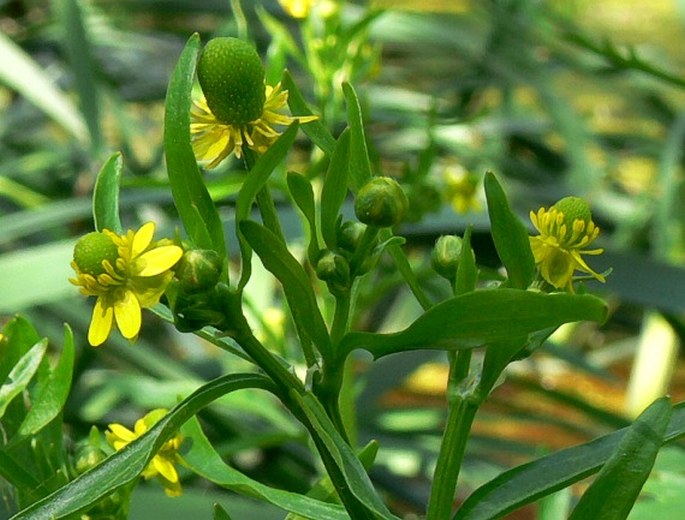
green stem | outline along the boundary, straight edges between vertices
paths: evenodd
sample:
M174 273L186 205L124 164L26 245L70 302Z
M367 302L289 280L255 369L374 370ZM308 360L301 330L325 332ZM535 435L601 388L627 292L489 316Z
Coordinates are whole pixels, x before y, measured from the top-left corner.
M470 430L478 408L478 403L464 398L456 399L449 408L447 423L436 466L426 520L444 520L450 517L458 478L463 459Z
M349 317L351 305L351 291L344 291L336 295L335 309L333 321L330 334L333 347L334 350L347 331L349 323Z
M432 303L423 290L410 265L407 258L399 245L395 244L389 246L387 249L402 276L406 282L414 296L424 311L432 307ZM390 238L391 234L390 230L384 230L381 234L381 240L386 240Z

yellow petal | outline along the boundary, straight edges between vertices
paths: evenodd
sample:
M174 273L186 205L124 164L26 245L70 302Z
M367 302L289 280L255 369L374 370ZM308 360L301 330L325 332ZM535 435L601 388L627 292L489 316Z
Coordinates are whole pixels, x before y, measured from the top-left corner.
M139 333L141 326L141 308L137 298L132 292L127 290L125 294L124 298L115 303L114 308L114 314L118 328L123 336L128 339L134 339Z
M111 332L113 321L113 308L109 306L103 306L102 299L98 298L94 308L88 332L88 340L91 346L98 346L105 342Z
M142 270L136 276L148 277L160 274L174 266L180 259L183 255L183 251L179 246L172 245L155 248L141 255L137 261L143 266Z
M158 455L153 458L152 463L155 469L167 480L172 483L178 482L179 478L178 474L173 464L167 459L159 455Z
M114 440L120 440L126 442L130 442L136 439L137 437L134 432L131 431L127 428L122 425L117 423L114 423L107 426L111 434L107 436L109 442L111 436ZM116 439L114 439L115 435Z
M133 258L134 258L141 254L150 244L154 235L155 225L152 221L145 224L135 233L132 244L132 249L131 253Z

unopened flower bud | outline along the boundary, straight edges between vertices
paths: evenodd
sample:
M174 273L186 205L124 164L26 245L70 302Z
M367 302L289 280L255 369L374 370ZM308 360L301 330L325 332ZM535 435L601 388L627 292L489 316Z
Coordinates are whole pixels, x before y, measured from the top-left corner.
M366 225L359 222L351 221L346 221L337 229L337 245L340 250L349 253L354 253L357 248L366 229Z
M431 266L439 275L450 281L454 281L457 271L462 248L462 239L454 235L443 235L438 238L431 255Z
M118 247L108 235L104 233L95 231L87 234L79 239L76 244L74 249L73 258L74 262L81 273L96 276L104 273L103 261L107 260L113 268L118 256Z
M360 221L370 226L381 227L391 227L401 222L408 208L408 199L402 188L394 179L387 177L374 177L359 190L355 202L355 214Z
M263 111L265 100L265 69L257 51L245 41L230 36L211 39L204 48L198 62L197 71L198 79L210 110L218 120L231 125L244 125L259 118Z
M187 250L176 267L176 276L179 281L181 290L188 293L196 293L208 290L215 286L219 279L221 272L222 264L220 256L214 250Z
M77 476L96 466L107 457L106 453L101 449L88 443L87 443L80 446L77 450L75 454L73 466Z
M344 287L349 284L350 276L350 269L347 260L342 256L327 250L318 261L316 267L317 276L322 280L340 287Z

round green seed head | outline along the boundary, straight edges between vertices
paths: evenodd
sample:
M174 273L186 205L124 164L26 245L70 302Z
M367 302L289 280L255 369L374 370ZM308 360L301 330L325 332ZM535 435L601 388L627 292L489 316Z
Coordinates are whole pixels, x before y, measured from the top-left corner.
M591 210L589 204L582 198L573 196L569 196L561 199L552 207L564 214L564 223L570 228L575 220L579 219L587 223L592 220Z
M355 200L355 214L361 222L370 226L381 227L388 227L393 226L401 222L408 209L408 199L401 186L394 179L387 177L374 177L360 189Z
M89 274L95 276L106 272L102 264L104 260L108 260L113 267L118 257L118 248L109 236L101 232L91 232L79 239L75 245L73 257L74 261L82 273Z
M246 124L259 118L262 114L265 101L265 70L258 53L251 45L240 39L229 37L211 39L204 48L200 57L197 68L197 75L208 105L215 117L224 123L238 126Z

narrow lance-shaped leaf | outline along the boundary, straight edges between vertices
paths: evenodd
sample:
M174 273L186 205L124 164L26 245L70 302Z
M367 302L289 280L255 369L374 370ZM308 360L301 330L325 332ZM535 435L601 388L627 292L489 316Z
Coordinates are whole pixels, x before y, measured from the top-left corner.
M371 178L372 174L364 127L361 107L356 93L353 87L348 83L343 83L343 90L347 104L347 115L351 133L350 142L350 157L349 161L350 175L349 182L353 192L356 192L360 188Z
M164 144L169 181L175 204L189 238L195 247L215 250L223 260L226 256L226 249L224 231L219 215L201 176L191 144L190 125L191 92L195 70L200 49L200 38L195 33L188 41L173 72L167 93L165 105Z
M581 480L598 471L614 453L629 427L627 427L587 443L562 450L506 471L473 492L456 513L453 520L488 520L502 517L508 513ZM685 435L685 401L674 406L669 426L662 443L668 443Z
M61 413L70 391L74 364L74 345L73 334L69 326L65 325L63 348L62 353L57 364L43 381L40 381L30 409L19 430L19 434L26 436L35 434Z
M513 289L477 290L457 296L432 307L403 331L389 334L380 334L364 332L350 332L342 339L340 349L344 355L357 348L368 350L376 359L389 354L410 350L425 349L437 349L452 350L477 347L526 335L539 330L569 322L585 320L604 322L608 308L603 300L589 295L549 294Z
M672 410L670 400L665 397L657 400L645 410L629 428L613 453L589 488L585 491L568 520L583 520L589 518L600 520L624 520L630 512L653 466L671 417Z
M319 119L306 124L302 128L304 133L327 155L332 155L335 145L335 139L321 120ZM282 81L282 87L288 91L288 104L292 114L295 116L309 116L314 115L297 87L290 73L286 70L283 74Z
M392 515L376 492L363 466L350 447L341 437L320 403L312 393L299 394L291 391L291 396L298 404L300 409L306 417L312 435L329 473L336 472L345 480L349 494L343 492L341 498L352 518L387 520L397 520L396 516Z
M286 157L294 142L299 124L296 122L291 125L265 153L259 157L245 179L237 198L236 205L236 223L241 252L242 264L242 269L239 287L244 287L250 276L250 268L251 250L248 243L244 239L240 227L241 222L248 218L253 204L259 192L266 184L273 171Z
M309 233L308 255L310 262L315 263L320 248L317 229L315 200L312 186L309 180L302 175L295 172L288 172L287 177L287 185L294 202L303 214L307 222Z
M262 501L270 503L287 511L296 513L312 520L344 520L349 518L341 506L327 503L288 491L270 487L248 477L236 469L225 463L222 458L214 449L202 431L199 422L195 419L188 422L182 430L184 436L192 441L190 451L184 455L184 460L190 469L196 474L220 486L246 496Z
M213 506L213 511L214 517L213 515L214 520L232 520L230 516L220 504L216 503Z
M21 393L28 385L38 369L45 353L47 348L47 339L43 339L37 343L25 354L20 358L9 374L6 381L0 388L0 419L4 416L6 410L11 401Z
M250 245L258 255L264 265L281 283L295 322L299 326L298 333L305 333L315 344L324 358L330 358L331 352L330 337L316 300L309 277L301 265L292 255L287 248L271 231L255 222L247 220L241 223L241 230Z
M340 210L347 195L348 186L350 134L347 128L338 139L325 177L321 195L321 230L324 241L329 249L334 249L336 245L336 231L339 220Z
M158 450L183 424L200 410L223 395L240 389L253 388L274 391L273 382L264 376L253 374L229 374L209 382L194 392L180 403L147 432L124 448L111 456L97 466L81 475L67 485L57 490L50 495L26 508L13 517L12 520L42 520L48 518L55 520L71 518L98 502L118 488L129 484L138 477Z
M123 233L119 213L119 193L120 181L123 168L123 161L121 153L117 152L111 156L104 164L97 175L93 195L93 215L95 228L98 232L107 229L119 234Z
M493 240L498 254L507 271L510 284L513 288L525 289L532 283L535 273L535 263L529 241L529 237L526 229L517 216L511 209L505 193L495 176L490 172L486 172L484 183Z

